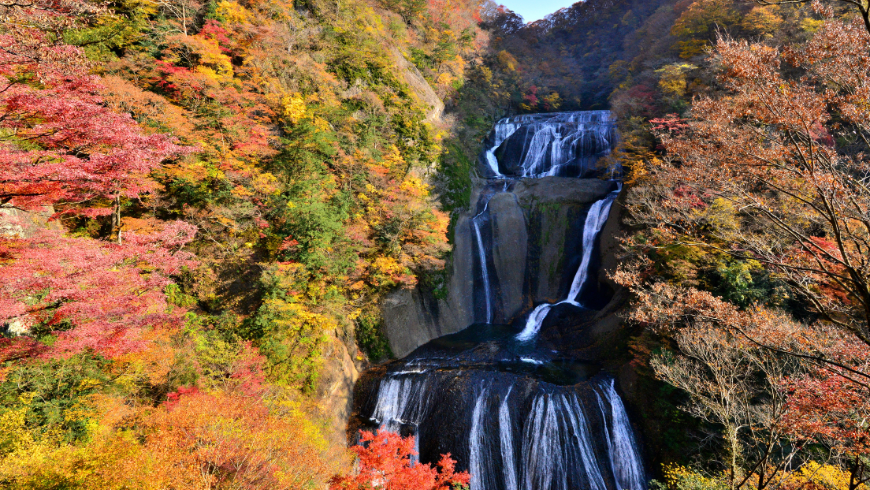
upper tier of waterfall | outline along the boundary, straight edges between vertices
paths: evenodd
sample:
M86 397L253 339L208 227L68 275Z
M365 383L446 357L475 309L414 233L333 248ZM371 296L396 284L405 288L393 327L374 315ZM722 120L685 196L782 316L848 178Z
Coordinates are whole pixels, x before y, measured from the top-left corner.
M481 173L488 178L504 178L557 176L584 177L595 170L594 165L602 156L606 156L615 145L617 135L615 121L611 111L587 111L558 113L521 115L505 118L497 122L484 144Z

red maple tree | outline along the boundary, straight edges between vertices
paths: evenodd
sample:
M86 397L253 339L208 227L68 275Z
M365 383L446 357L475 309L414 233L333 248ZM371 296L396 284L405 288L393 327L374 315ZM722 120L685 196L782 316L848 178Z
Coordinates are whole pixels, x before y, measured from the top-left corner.
M352 476L335 476L330 483L330 489L335 490L355 490L372 489L395 490L450 490L467 486L471 479L467 472L455 472L455 461L451 458L449 453L442 456L436 468L428 464L414 463L410 457L417 454L414 449L414 437L403 438L397 434L384 431L373 432L361 431L360 445L353 448L359 459L359 472Z
M35 328L57 333L59 338L50 346L39 350L44 355L62 355L89 349L109 357L131 351L139 346L141 329L180 324L181 313L169 311L163 289L171 282L170 276L179 274L182 268L193 263L193 255L180 250L194 235L196 228L182 221L165 224L159 232L149 235L129 235L125 244L121 245L85 238L66 237L57 232L44 232L26 240L5 238L0 240L0 323L15 323L21 330L31 331ZM33 341L20 338L6 341L0 354L0 358L16 357L22 353L22 346Z
M165 159L191 150L175 144L170 136L159 134L145 135L129 114L116 113L106 106L101 95L103 88L99 78L88 73L90 67L82 49L62 42L64 30L75 27L99 9L82 2L50 2L42 0L4 6L3 13L8 18L0 41L0 109L0 203L31 210L49 204L66 203L75 213L89 216L108 215L113 210L95 202L100 199L117 201L121 197L132 198L154 189L155 184L147 175Z

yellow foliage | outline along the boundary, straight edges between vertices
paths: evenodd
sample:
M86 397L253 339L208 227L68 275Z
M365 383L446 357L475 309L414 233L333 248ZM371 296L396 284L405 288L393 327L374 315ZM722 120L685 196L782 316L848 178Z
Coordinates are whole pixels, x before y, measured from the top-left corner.
M800 471L792 473L786 481L784 487L799 488L811 488L820 486L834 490L848 490L850 487L850 473L836 466L830 465L821 465L814 461L810 461L801 467ZM867 488L863 484L860 488Z
M450 75L451 74L444 72L446 73L442 73L437 77L436 82L437 84L446 85L450 84L454 79L454 77Z
M663 472L665 480L669 489L680 490L724 490L728 486L723 482L724 475L711 477L706 476L688 467L675 464L667 464L663 466Z
M709 41L703 40L694 39L686 41L681 41L677 43L680 49L680 58L688 59L703 54L707 51L710 45Z
M671 30L672 34L679 37L709 37L717 27L723 28L735 24L740 18L739 14L734 7L734 0L696 0L681 15L675 22Z
M286 117L294 124L306 117L306 105L303 97L299 94L293 94L291 95L286 95L282 98L281 103L284 115Z
M232 81L233 71L231 60L226 54L222 52L216 40L203 38L198 36L186 36L183 43L194 52L199 58L199 64L196 68L196 71L219 83L228 83Z
M656 70L656 73L660 74L659 86L664 93L672 95L681 96L685 95L687 87L687 82L685 72L691 70L698 68L693 65L685 63L675 63Z
M263 194L276 194L280 192L277 179L273 174L266 172L262 173L257 173L251 183L254 190Z
M411 176L409 177L401 184L400 189L404 191L412 197L421 198L428 196L430 191L429 186L419 178Z
M394 285L398 282L398 277L406 272L406 268L400 264L397 260L391 257L378 257L370 264L370 281L372 285L377 287Z
M396 145L390 145L386 156L384 162L388 168L393 167L404 167L406 163L400 151Z
M802 29L806 32L811 33L815 33L824 24L825 20L817 20L807 17L802 20L800 24Z
M756 6L744 18L740 25L745 29L752 32L762 34L771 34L779 28L783 21L782 17L778 15L778 6Z
M239 24L248 24L250 15L247 9L238 3L232 1L222 0L217 5L217 15L230 23Z
M502 49L497 55L497 59L500 65L505 69L509 71L515 71L517 67L518 63L515 57L508 52Z

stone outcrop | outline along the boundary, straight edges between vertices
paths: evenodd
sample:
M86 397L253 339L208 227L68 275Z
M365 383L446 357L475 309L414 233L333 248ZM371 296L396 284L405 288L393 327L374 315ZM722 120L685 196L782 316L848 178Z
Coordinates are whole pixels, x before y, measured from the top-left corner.
M397 48L391 48L391 53L395 60L396 65L400 68L406 82L414 94L427 109L427 113L426 122L435 122L440 120L443 114L445 106L443 102L438 96L423 76L421 72L410 62L405 57Z
M493 323L509 323L539 302L555 302L565 297L569 289L573 274L564 270L575 270L579 266L577 250L581 248L583 224L590 204L606 196L615 184L597 179L548 177L516 182L512 192L497 193L489 202L487 210L478 223L484 243L493 244L487 254L490 283L496 287ZM433 293L422 288L399 290L389 295L382 304L386 335L395 356L402 357L428 341L463 329L482 318L475 318L475 311L480 312L483 299L480 284L480 266L470 211L459 217L455 230L451 272L447 285L448 297L438 299ZM479 185L476 194L482 192Z
M49 206L44 207L41 211L26 211L7 204L0 206L0 236L10 238L28 238L32 236L40 230L61 230L62 228L59 222L55 221L49 221L54 212L53 208Z

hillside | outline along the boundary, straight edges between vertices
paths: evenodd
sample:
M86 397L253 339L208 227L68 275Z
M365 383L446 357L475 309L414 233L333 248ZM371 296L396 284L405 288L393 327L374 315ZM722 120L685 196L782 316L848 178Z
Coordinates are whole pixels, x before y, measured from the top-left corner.
M454 96L487 43L487 34L478 27L474 3L262 2L135 1L106 4L70 1L2 5L0 156L0 194L3 222L0 310L7 331L2 341L2 453L0 480L5 488L186 488L200 485L287 488L318 486L347 466L343 435L349 392L363 362L389 356L379 332L378 300L391 287L438 280L447 253L448 216L435 206L428 182L441 164L444 146L461 124L443 115L444 101Z
M437 433L467 447L475 436L488 451L523 451L522 437L544 441L541 451L594 461L601 490L629 481L634 488L703 489L866 489L870 475L870 193L868 189L870 138L870 6L850 0L585 0L529 25L506 7L479 0L13 0L0 6L0 487L16 489L363 488L393 482L400 488L490 488L498 469L470 449L433 467L413 463L414 439L364 434L368 446L345 447L371 421L352 404L354 393L377 399L376 378L423 373L405 356L421 345L437 358L433 383L407 388L437 407ZM494 357L500 347L461 330L476 324L483 334L527 327L542 342L507 364ZM570 154L534 150L553 167L539 174L523 166L536 135L582 142ZM485 433L484 395L507 401L515 372L527 373L512 404L489 402L514 438L505 442ZM553 415L525 434L508 422L533 406ZM464 361L477 374L452 376L455 346L476 346ZM576 415L593 406L594 442L581 442ZM527 462L530 475L554 483L552 468ZM435 443L420 450L434 464L446 450ZM604 309L595 314L570 310L585 300ZM476 428L468 433L450 419L460 412ZM557 176L559 157L580 167ZM577 464L563 474L585 479ZM583 378L587 360L599 377ZM622 186L601 180L622 173ZM630 443L614 444L617 427ZM543 369L529 355L549 356Z

